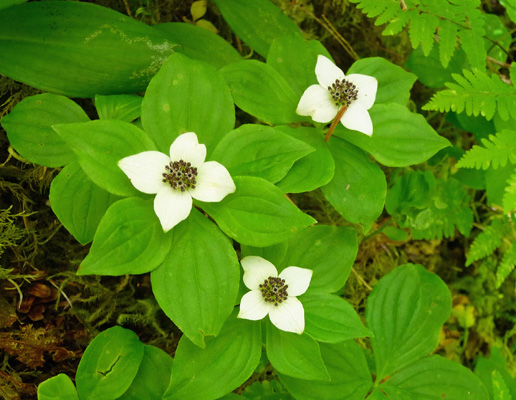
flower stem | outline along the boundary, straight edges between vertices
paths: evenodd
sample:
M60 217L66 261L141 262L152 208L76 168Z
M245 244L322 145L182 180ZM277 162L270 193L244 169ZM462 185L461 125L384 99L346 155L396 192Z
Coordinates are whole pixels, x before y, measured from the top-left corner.
M344 105L338 112L331 124L329 129L325 136L325 140L327 143L329 139L333 133L338 123L346 111L348 107L348 105Z

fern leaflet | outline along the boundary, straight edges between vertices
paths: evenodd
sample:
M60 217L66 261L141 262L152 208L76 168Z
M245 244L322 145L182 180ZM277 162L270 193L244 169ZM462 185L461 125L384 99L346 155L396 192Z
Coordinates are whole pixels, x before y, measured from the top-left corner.
M386 35L396 35L409 23L409 35L412 46L415 49L421 45L425 55L428 56L436 40L436 32L440 45L440 57L443 67L447 66L456 49L459 39L471 65L478 68L485 68L486 51L482 36L485 34L482 14L478 8L480 4L480 0L403 0L403 8L398 0L349 0L353 3L358 3L358 8L370 18L377 18L374 24L379 25L388 24L382 33Z
M508 185L505 189L505 193L503 199L503 205L505 213L509 213L516 210L516 174L515 174L507 181Z
M459 113L466 111L467 115L482 115L488 120L492 119L496 111L503 120L507 121L510 115L513 119L516 119L516 86L504 83L495 73L489 76L484 72L474 69L473 73L466 70L463 71L464 77L457 74L451 74L457 83L445 83L449 89L440 91L434 95L430 101L422 108L425 110L453 111Z
M513 242L511 247L505 252L502 260L498 267L496 274L496 287L498 288L514 269L516 265L516 242Z
M466 266L468 266L473 262L492 254L501 244L503 235L501 233L503 226L501 219L494 219L488 227L476 237L469 249L469 250L466 262Z
M504 167L508 161L511 163L516 164L516 131L508 130L504 130L495 135L489 135L489 139L482 139L482 143L485 147L475 145L462 157L456 165L459 168L466 168L487 169L491 166L495 169L499 167Z

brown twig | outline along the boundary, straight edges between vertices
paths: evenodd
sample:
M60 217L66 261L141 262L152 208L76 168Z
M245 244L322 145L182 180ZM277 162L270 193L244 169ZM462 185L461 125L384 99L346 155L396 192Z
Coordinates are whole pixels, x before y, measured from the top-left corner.
M338 112L328 130L325 137L325 141L328 142L329 139L333 133L338 123L343 116L348 107L347 105L344 105Z

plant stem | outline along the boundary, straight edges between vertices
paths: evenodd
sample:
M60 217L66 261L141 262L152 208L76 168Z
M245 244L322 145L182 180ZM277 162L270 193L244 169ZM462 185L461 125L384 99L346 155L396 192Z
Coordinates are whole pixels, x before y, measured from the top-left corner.
M348 107L348 105L344 105L338 112L331 124L329 129L325 137L325 141L328 142L328 141L336 127L338 123L344 114Z

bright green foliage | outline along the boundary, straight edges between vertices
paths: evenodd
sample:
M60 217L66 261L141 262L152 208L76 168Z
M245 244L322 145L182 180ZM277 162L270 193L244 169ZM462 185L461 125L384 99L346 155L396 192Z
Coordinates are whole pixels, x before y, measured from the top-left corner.
M85 2L58 2L33 2L12 7L0 11L0 53L10 55L0 59L0 73L38 88L73 97L92 97L98 94L109 94L132 93L144 91L150 79L159 69L164 61L173 53L175 45L169 40L165 34L114 10Z
M55 177L51 184L49 198L52 209L56 215L66 228L74 237L78 241L83 245L92 241L98 225L109 206L116 201L120 199L120 197L113 195L98 186L91 181L84 172L77 161L74 161L64 167L62 171Z
M70 378L66 375L61 373L41 383L38 387L38 400L79 400L75 387L73 383Z
M423 110L453 111L459 113L466 111L467 114L476 116L481 115L490 121L494 116L496 111L503 121L512 118L516 118L516 107L514 107L516 100L516 86L505 83L496 74L488 75L480 70L474 68L473 73L467 70L463 70L464 76L456 74L451 74L457 83L446 83L447 89L436 93L429 102L423 108Z
M508 130L504 130L494 135L489 135L489 139L483 139L481 140L484 147L476 145L463 156L456 165L459 168L465 168L488 169L490 166L495 169L501 166L505 166L509 160L509 162L515 164L516 162L516 131Z
M503 197L503 204L504 212L507 213L516 210L516 174L511 176L507 182L508 186L505 189L505 193Z
M493 396L493 400L512 400L512 397L506 384L502 376L499 372L495 370L492 374Z
M130 386L137 374L144 355L144 346L135 333L119 326L115 326L99 334L90 344L84 353L77 371L76 378L77 390L81 399L93 398L101 400L110 400L120 397Z
M376 364L376 376L377 382L426 356L437 346L439 334L442 325L449 316L451 309L451 295L444 282L437 276L430 273L420 265L406 264L397 268L386 276L376 285L367 301L366 318L368 326L374 334L371 341Z
M163 230L153 209L152 201L135 197L128 197L113 203L106 211L98 226L91 249L79 268L78 275L98 274L116 276L127 274L140 274L148 272L158 267L164 260L169 250L172 233L164 234Z
M180 340L175 355L170 384L163 398L165 400L200 400L217 399L236 388L249 378L259 362L262 350L260 323L238 319L231 317L216 338L210 337L206 339L206 347L202 349L194 345L184 335Z
M166 237L171 243L170 250L160 266L151 272L152 289L158 303L165 313L183 332L186 337L197 346L205 347L205 336L218 334L227 318L231 313L236 300L240 270L236 254L230 241L213 223L194 208L189 217L172 230L173 239L169 233Z
M509 222L505 219L494 219L475 239L470 247L466 262L466 266L470 265L475 261L493 255L496 249L498 249L498 253L503 255L501 260L496 269L496 286L499 288L512 271L516 265L516 243L513 238L514 234L511 230Z
M496 276L496 286L499 287L508 276L512 272L516 265L516 242L513 242L512 246L504 253L502 260L497 269Z
M439 35L441 64L446 67L454 53L459 38L471 64L479 69L485 66L486 50L481 39L484 32L484 21L481 17L482 13L478 9L481 1L475 0L461 0L457 1L439 0L434 0L423 3L417 0L406 0L401 4L396 0L377 1L373 0L351 0L352 3L359 3L358 7L370 18L377 17L375 24L380 25L388 23L383 32L384 35L397 35L410 22L409 32L411 44L414 49L421 45L425 55L429 54L434 44L436 31Z
M486 227L474 240L470 247L465 265L468 266L473 262L492 254L502 243L504 225L500 219L494 219L489 226Z
M62 138L52 129L52 125L89 121L88 115L74 102L66 97L47 93L26 98L16 105L10 114L2 118L1 123L6 132L11 144L23 157L32 162L49 167L57 167L65 165L76 158L74 154Z
M475 368L475 373L482 381L487 388L491 399L494 400L516 400L516 381L507 368L507 362L502 353L501 349L498 347L492 347L490 358L479 357Z
M239 61L241 57L234 47L233 47L221 37L208 30L192 24L171 22L155 25L154 28L163 32L174 43L180 45L175 49L191 58L207 62L219 68L233 62Z
M346 220L355 223L361 223L365 232L369 231L373 222L382 212L385 200L386 190L386 178L379 166L371 161L363 150L337 137L332 137L329 142L331 151L335 162L335 173L333 179L326 185L322 187L322 192L325 197Z
M277 7L268 0L214 0L215 3L226 21L235 33L250 47L265 58L272 43L278 37L293 34L302 37L298 27Z
M299 335L295 333L281 331L270 323L267 323L266 338L266 347L267 355L271 363L277 371L288 376L308 380L314 380L329 381L330 377L321 356L320 348L318 342L307 335Z
M167 388L170 378L173 360L171 356L160 349L156 347L148 345L144 345L144 354L137 374L128 390L122 396L117 399L122 400L140 400L145 398L152 399L161 399Z
M394 218L399 226L403 228L410 228L414 239L430 239L448 237L453 237L455 233L455 227L463 235L468 236L472 228L473 222L473 215L469 205L470 198L462 185L454 179L446 180L435 179L429 171L424 173L418 171L408 173L399 178L395 178L394 185L388 194L386 202L386 209Z

